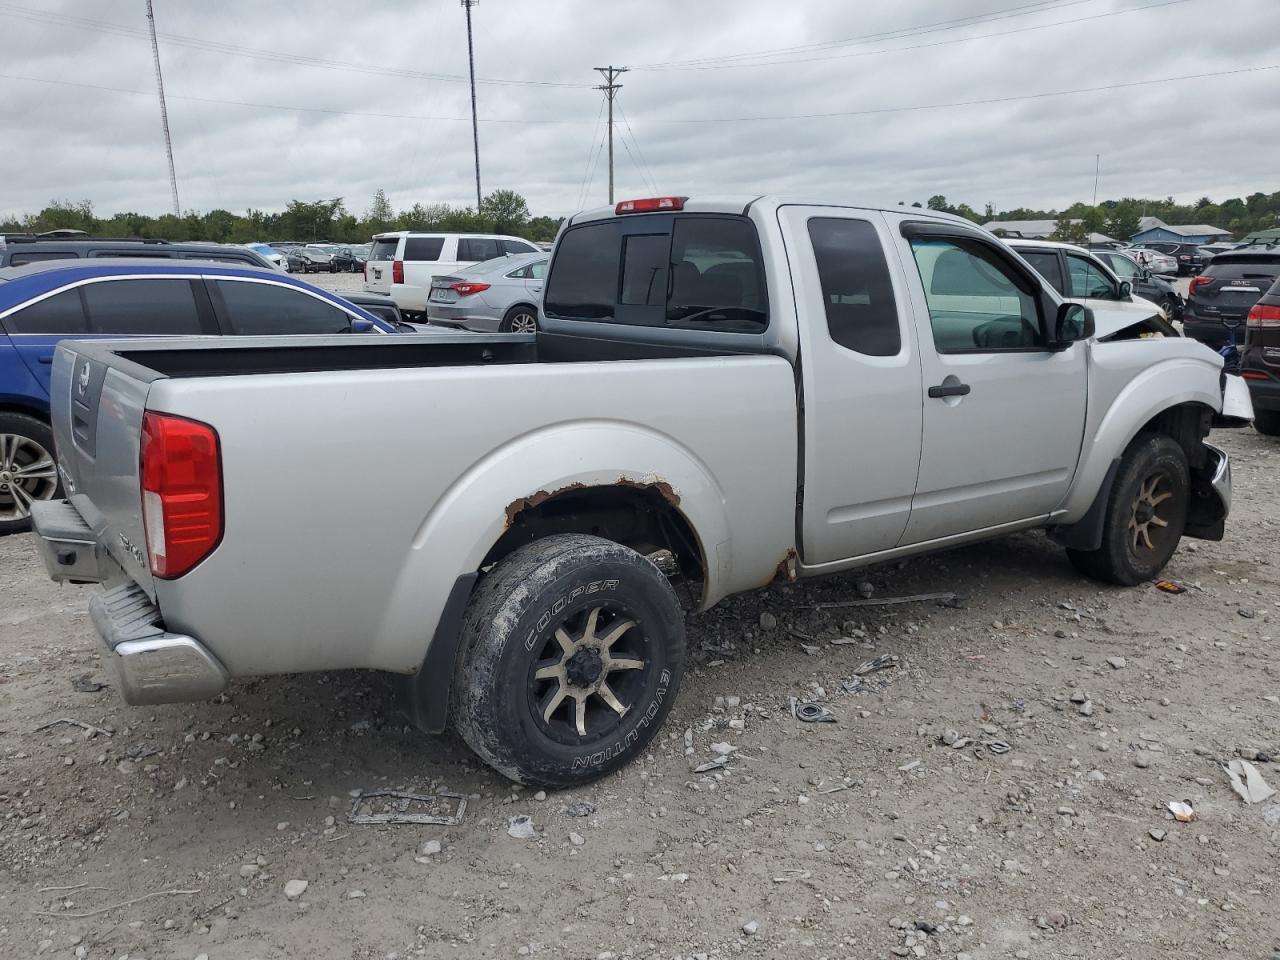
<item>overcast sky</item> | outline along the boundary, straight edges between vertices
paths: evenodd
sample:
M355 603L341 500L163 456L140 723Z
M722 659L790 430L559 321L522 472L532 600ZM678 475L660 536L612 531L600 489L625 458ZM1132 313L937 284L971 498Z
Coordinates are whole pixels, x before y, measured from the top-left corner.
M616 148L618 197L673 193L780 193L911 202L939 193L976 207L1058 206L1093 196L1095 154L1102 154L1098 197L1173 195L1181 201L1280 190L1280 68L1280 42L1280 0L863 0L482 0L474 10L483 189L512 188L526 196L534 213L556 216L605 201L606 156L590 161L604 133L596 65L630 66L617 100L626 116ZM397 208L421 202L475 203L465 24L459 0L307 0L301 2L154 0L182 209L281 209L288 200L342 197L359 214L381 186ZM91 200L99 216L122 210L164 213L171 203L143 0L2 0L0 10L6 54L0 69L0 212L34 212L52 199ZM1227 71L1252 71L1034 99L958 104Z

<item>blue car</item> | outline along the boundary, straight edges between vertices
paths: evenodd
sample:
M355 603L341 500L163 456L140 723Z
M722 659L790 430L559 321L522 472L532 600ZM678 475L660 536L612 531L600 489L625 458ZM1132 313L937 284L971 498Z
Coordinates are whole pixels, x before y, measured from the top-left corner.
M209 262L107 258L44 261L0 270L0 534L28 529L31 502L61 496L50 427L49 375L56 344L63 339L113 339L156 336L261 335L396 332L395 327L335 295L279 272Z

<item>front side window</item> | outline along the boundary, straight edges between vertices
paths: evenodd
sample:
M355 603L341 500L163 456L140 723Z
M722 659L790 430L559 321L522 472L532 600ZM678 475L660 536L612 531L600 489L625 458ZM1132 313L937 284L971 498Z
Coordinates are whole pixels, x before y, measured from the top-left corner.
M1027 262L1061 294L1066 294L1058 252L1051 250L1041 250L1019 249L1019 252Z
M1078 298L1105 299L1117 299L1117 294L1110 279L1096 263L1084 257L1068 254L1067 259L1071 280L1072 296Z
M809 220L808 229L818 269L829 334L834 342L850 350L870 356L894 356L901 350L901 332L891 278L881 242L873 225L867 221L835 218L814 218Z
M911 238L911 246L925 293L935 345L940 353L1036 349L1043 346L1036 290L1028 279L1015 272L996 252L983 242L966 238L922 237Z
M86 284L83 289L91 331L99 334L152 336L197 335L203 331L191 284L188 279L141 279L108 281Z
M496 258L504 255L499 242L496 238L472 238L459 238L458 245L458 262L465 262L471 261L481 262Z
M351 322L351 317L335 305L297 289L277 284L226 280L214 280L215 287L220 293L233 334L245 335L332 334L346 332Z
M1106 261L1120 279L1135 282L1140 279L1140 269L1137 264L1127 257L1117 254L1105 255Z
M88 329L78 289L70 289L41 300L10 315L4 320L4 326L11 334L67 335L88 333Z

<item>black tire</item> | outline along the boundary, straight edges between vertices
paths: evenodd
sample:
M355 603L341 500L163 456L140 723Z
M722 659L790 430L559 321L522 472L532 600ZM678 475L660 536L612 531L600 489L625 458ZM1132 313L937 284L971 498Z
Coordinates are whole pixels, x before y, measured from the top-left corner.
M40 419L21 413L0 412L0 536L30 530L29 505L34 501L60 498L63 494L56 468L54 439L50 427ZM34 468L46 462L48 467Z
M526 304L517 304L509 309L504 316L499 327L499 332L536 332L539 328L536 309ZM528 322L532 322L533 330L521 329L522 322L527 327Z
M1079 571L1094 579L1119 585L1132 586L1152 579L1162 570L1176 549L1185 527L1190 495L1189 469L1185 453L1179 444L1165 435L1142 433L1134 440L1124 454L1111 489L1105 516L1101 547L1093 551L1068 550L1069 559Z
M683 611L667 579L651 562L631 549L595 536L568 534L547 537L517 549L481 579L466 613L452 699L452 725L483 760L513 781L562 789L590 782L624 765L646 748L671 708L683 673L685 650ZM535 674L551 670L559 676L538 678ZM611 707L601 691L607 690L617 706ZM605 645L617 627L623 627L611 644ZM570 639L568 650L557 634ZM595 640L578 649L576 642ZM585 704L579 722L578 703Z
M1280 411L1255 410L1254 428L1260 433L1269 436L1280 436Z

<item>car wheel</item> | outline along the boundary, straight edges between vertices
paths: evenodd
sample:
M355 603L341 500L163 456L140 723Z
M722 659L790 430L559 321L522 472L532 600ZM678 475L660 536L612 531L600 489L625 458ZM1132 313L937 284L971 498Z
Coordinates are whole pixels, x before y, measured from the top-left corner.
M49 426L36 418L24 414L0 413L0 534L20 532L30 528L30 512L32 504L38 501L51 500L61 496L61 487L53 455L54 439Z
M536 309L526 305L518 305L508 310L499 327L499 332L536 333L539 328Z
M1280 411L1271 411L1255 410L1254 428L1260 433L1270 436L1280 436Z
M1175 314L1176 304L1172 297L1165 295L1156 303L1164 312L1167 319L1171 320L1176 319Z
M600 778L641 753L663 723L675 697L684 667L685 635L682 609L667 579L652 562L629 548L595 536L571 534L546 537L517 549L482 578L470 602L462 631L463 651L455 678L452 723L467 744L500 773L518 782L554 788L571 787Z
M1145 433L1138 436L1124 454L1111 489L1104 520L1101 547L1092 551L1068 550L1069 559L1077 569L1093 579L1128 586L1152 579L1163 568L1175 551L1185 528L1190 494L1190 483L1187 459L1182 447L1166 435Z

